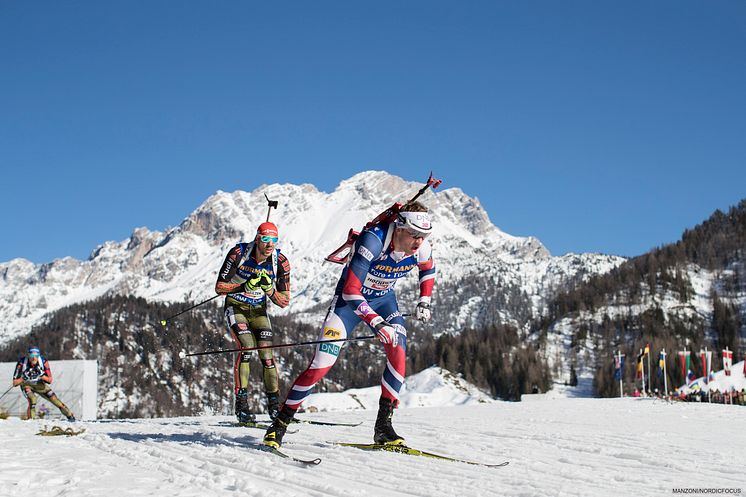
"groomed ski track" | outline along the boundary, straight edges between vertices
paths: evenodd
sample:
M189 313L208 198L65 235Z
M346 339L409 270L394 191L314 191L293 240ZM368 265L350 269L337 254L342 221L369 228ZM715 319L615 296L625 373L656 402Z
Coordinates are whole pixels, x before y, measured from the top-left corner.
M358 427L332 427L301 424L298 433L286 436L283 452L305 459L322 458L320 466L308 467L248 447L261 441L262 430L220 425L231 418L224 416L160 419L108 420L75 423L86 428L86 433L71 437L42 437L34 435L45 425L67 425L59 420L25 422L15 419L0 421L0 495L15 497L42 493L47 496L293 496L446 496L450 495L565 496L671 495L673 487L746 488L742 467L746 467L746 412L742 406L674 404L646 399L566 399L543 401L454 407L399 409L394 416L395 426L411 446L445 455L486 462L511 461L505 468L488 468L392 453L372 452L331 445L325 441L370 442L375 412L369 411L305 414L308 419L348 422L364 421Z

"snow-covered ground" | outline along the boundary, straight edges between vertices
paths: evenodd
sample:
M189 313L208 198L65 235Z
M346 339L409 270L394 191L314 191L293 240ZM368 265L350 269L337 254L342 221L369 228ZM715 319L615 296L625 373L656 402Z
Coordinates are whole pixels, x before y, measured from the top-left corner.
M746 408L734 406L688 403L669 403L651 399L562 399L519 403L500 402L446 407L402 408L394 416L395 427L414 447L484 462L511 461L507 467L493 469L390 453L369 452L332 445L328 441L371 441L375 410L305 413L307 419L364 423L355 427L296 425L297 433L286 435L284 450L300 457L322 457L321 465L308 468L253 449L264 434L261 430L229 426L231 418L210 416L190 418L123 420L105 420L74 424L87 430L76 437L41 437L34 434L49 421L0 420L0 496L94 496L380 496L650 496L673 495L675 489L729 489L731 496L746 493Z

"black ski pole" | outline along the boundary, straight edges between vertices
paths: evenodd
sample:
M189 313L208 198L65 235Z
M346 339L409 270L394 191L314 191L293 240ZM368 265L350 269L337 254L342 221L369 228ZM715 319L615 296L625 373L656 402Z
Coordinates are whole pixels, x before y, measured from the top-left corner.
M14 385L13 385L5 391L1 396L0 394L0 399L2 399L8 392L16 386Z
M210 301L224 295L218 294L210 298L192 306L177 313L167 318L160 321L160 324L165 327L167 324L167 322L175 318L184 313L189 311Z
M366 336L342 339L324 340L280 344L260 346L249 348L240 348L224 350L218 350L184 354L183 352L179 354L182 357L198 356L205 355L227 353L240 352L288 347L325 343L342 342L361 340L366 340L376 338L376 335L369 335L371 336Z

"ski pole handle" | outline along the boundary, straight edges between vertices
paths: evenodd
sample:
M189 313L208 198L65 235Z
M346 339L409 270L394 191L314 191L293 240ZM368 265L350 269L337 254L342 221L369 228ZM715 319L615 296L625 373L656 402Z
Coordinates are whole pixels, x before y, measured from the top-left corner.
M278 205L278 201L274 200L270 200L266 194L265 192L264 194L266 201L267 199L268 207L268 211L267 215L266 222L269 222L271 212L272 208L273 208L277 209Z
M410 199L409 202L413 202L423 194L431 187L435 190L442 182L442 180L434 179L431 172L426 183L417 193L417 194Z

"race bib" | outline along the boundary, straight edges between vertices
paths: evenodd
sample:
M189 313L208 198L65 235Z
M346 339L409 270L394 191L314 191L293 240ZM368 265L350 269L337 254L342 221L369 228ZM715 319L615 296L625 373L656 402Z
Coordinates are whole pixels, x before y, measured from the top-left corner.
M376 291L382 291L390 289L396 283L396 279L387 279L375 276L368 274L363 282L363 286Z

